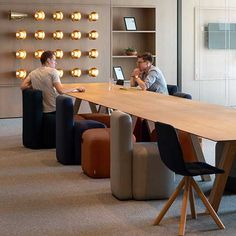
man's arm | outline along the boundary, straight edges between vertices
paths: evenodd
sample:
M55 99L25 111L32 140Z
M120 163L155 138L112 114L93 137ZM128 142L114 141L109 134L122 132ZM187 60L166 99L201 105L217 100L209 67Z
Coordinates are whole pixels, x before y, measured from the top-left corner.
M130 82L130 86L133 87L137 86L137 83L143 90L143 86L141 78L140 81L136 79L140 78L140 77L142 74L139 68L135 68L132 73L131 75Z
M147 88L145 82L141 80L142 79L138 76L135 76L134 79L135 82L139 85L142 90L146 90Z
M31 88L32 87L30 77L28 76L22 81L21 86L21 90L23 90L27 88Z
M54 82L53 84L56 90L59 94L63 94L64 93L62 85L60 82Z
M85 88L81 86L82 87L71 88L73 89L67 89L63 88L63 85L59 82L55 82L54 85L55 88L59 94L61 94L74 91L75 90L77 90L79 92L84 92L85 90Z

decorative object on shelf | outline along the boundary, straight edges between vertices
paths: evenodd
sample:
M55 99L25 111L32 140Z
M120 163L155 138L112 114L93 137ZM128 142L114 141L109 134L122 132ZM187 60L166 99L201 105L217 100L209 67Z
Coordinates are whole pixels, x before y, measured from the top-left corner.
M63 58L63 54L64 54L62 50L60 49L56 49L55 51L55 55L57 59L62 59Z
M81 13L79 12L75 12L71 13L71 20L73 21L77 21L81 20Z
M135 31L137 30L136 25L135 17L124 17L125 26L127 31Z
M25 30L18 30L16 33L16 39L25 39L27 36L27 34Z
M44 11L40 10L39 10L35 12L34 17L36 21L41 21L45 19L45 15Z
M9 15L9 20L17 20L21 19L29 17L28 16L28 14L24 13L15 12L11 11L9 11L8 17Z
M97 21L99 17L98 13L94 11L92 12L88 15L89 22L90 21Z
M131 56L136 56L137 54L137 52L135 48L129 47L125 49L124 50L126 55Z
M94 40L96 40L97 39L99 35L97 31L95 30L91 30L93 31L90 31L88 35L89 39Z
M97 77L99 73L99 70L97 68L93 67L88 70L88 75L92 77Z
M81 38L81 32L77 30L74 30L71 34L71 39L76 40L77 40Z
M57 11L53 13L53 18L56 22L57 21L63 20L63 13L61 11Z
M59 30L55 30L57 31L53 32L53 38L57 40L61 40L63 37L63 32Z
M42 54L44 51L45 50L38 49L40 50L36 50L34 53L34 57L37 59L40 59Z
M74 49L76 50L71 51L71 56L73 59L77 59L81 57L81 51L78 49Z
M24 79L26 77L27 73L25 69L18 69L16 72L16 78L20 79Z
M93 58L93 59L98 57L99 54L97 50L96 49L92 49L88 52L89 58Z
M45 37L45 32L42 30L37 30L34 34L35 39L39 40L43 40Z
M57 69L57 70L59 73L59 77L62 78L64 73L65 72L61 69Z
M19 59L25 59L27 55L27 54L25 50L19 49L21 50L17 50L15 56L16 54L16 58Z
M80 77L82 72L81 71L79 68L75 68L71 70L71 76L74 77Z

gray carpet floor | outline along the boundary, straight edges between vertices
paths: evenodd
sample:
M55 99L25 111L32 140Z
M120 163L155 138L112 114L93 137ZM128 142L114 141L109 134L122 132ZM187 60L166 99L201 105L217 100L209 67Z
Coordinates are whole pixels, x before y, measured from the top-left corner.
M53 235L57 236L84 235L162 235L177 235L181 202L181 197L175 202L162 222L160 226L153 226L152 224L166 200L152 201L119 201L111 195L109 179L92 179L84 175L80 166L63 166L56 161L55 153L55 149L47 150L32 150L24 148L21 141L21 119L0 119L0 236L24 236ZM207 215L199 215L198 220L193 220L188 216L186 231L186 235L236 235L236 196L233 194L225 193L219 211L219 215L226 227L223 231L218 229L213 220ZM207 195L208 194L213 182L201 182L199 183ZM204 208L197 198L197 212L204 212ZM212 154L214 147L204 143L206 151ZM211 157L209 162L214 162Z

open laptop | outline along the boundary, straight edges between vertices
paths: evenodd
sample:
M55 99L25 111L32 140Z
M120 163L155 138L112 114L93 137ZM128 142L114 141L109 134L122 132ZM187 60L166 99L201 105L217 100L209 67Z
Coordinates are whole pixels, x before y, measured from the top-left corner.
M117 86L118 85L124 85L124 81L125 79L122 67L120 66L115 66L113 67L114 73L114 74Z

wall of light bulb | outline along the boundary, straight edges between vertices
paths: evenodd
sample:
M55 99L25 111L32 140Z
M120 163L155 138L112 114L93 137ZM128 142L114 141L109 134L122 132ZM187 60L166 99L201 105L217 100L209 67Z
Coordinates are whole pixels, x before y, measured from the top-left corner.
M0 118L9 117L21 117L22 113L22 94L20 88L20 84L25 77L33 70L41 66L40 59L41 54L47 50L55 51L57 58L57 63L56 68L59 72L62 83L107 82L111 72L111 49L110 45L111 41L111 4L110 0L82 0L76 1L56 0L52 3L44 1L7 0L9 1L1 1L0 13L1 17L1 30L0 43L1 47L0 86L0 100L3 101L0 105ZM89 39L89 32L96 31L99 35L97 39ZM88 71L92 68L96 68L98 71L97 77L93 77L95 74ZM7 103L4 102L6 97L8 97ZM97 14L90 14L95 11Z
M97 29L93 22L96 22L100 20L98 12L93 10L88 12L74 11L69 13L64 11L53 11L49 13L42 8L41 8L32 13L32 22L35 26L34 32L27 30L27 27L19 28L15 33L15 37L18 42L21 42L20 47L15 50L15 58L17 61L21 61L19 68L16 68L15 74L16 78L24 79L27 74L36 67L24 69L23 61L30 57L39 60L43 52L47 50L51 50L55 52L56 58L58 59L57 63L59 64L59 61L72 59L73 63L68 64L72 66L69 68L63 67L63 63L58 70L61 78L65 77L80 78L84 76L92 78L96 78L99 74L99 64L95 64L97 60L90 60L99 58L99 50L96 46L96 41L99 37L99 29ZM82 47L78 48L78 42L75 48L71 48L72 42L76 42L78 40L86 40L91 41L91 47L84 50ZM40 44L33 49L29 51L22 45L27 44L27 40L32 40L33 39ZM49 40L51 44L59 45L58 42L66 41L70 46L68 51L64 46L56 48L47 47ZM50 25L55 25L55 29L51 33L48 27L37 26L37 22L45 22L46 26L48 21L50 21ZM66 26L60 27L60 23L65 21L70 22L70 26L74 24L74 30L69 32ZM91 27L80 27L79 23L84 22L86 21L86 25ZM29 14L24 14L23 18L27 18ZM88 62L84 63L79 62L86 59ZM83 68L86 64L87 68ZM45 46L40 46L45 43Z

